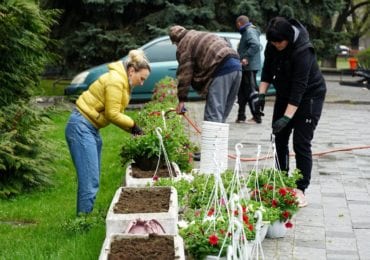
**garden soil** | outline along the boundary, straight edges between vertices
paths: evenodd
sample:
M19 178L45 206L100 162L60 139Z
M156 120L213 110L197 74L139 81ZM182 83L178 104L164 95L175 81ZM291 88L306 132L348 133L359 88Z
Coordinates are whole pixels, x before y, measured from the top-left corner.
M126 260L171 260L175 259L175 253L174 240L173 236L169 236L150 234L148 238L125 238L114 240L111 244L110 252L108 256L108 260Z
M133 164L132 165L132 177L137 178L152 178L155 172L155 170L149 171L140 169L137 165ZM161 178L166 177L170 177L169 171L167 166L165 165L163 165L163 166L159 168L156 175ZM177 176L175 171L172 165L171 166L173 177L175 177Z
M119 214L142 213L151 213L168 212L170 205L171 187L151 187L139 188L123 187L119 199L114 207L114 213Z

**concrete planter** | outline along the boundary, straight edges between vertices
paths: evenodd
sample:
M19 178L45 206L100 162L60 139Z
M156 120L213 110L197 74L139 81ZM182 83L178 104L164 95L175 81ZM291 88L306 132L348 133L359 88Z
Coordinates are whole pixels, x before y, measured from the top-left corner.
M131 164L129 164L126 169L125 178L125 186L130 187L142 187L153 186L154 180L151 178L136 178L132 176L132 168ZM174 162L170 163L172 164L174 171L174 172L177 177L174 177L175 180L177 180L181 178L181 172L178 165Z
M178 204L177 191L173 187L169 187L171 190L170 199L169 197L170 203L168 212L137 213L125 214L120 214L114 213L114 209L115 205L119 200L121 193L126 187L120 187L116 192L112 200L106 219L106 232L107 236L108 236L114 233L124 233L131 221L138 219L144 220L148 221L154 219L160 223L164 229L166 235L178 235L177 221L178 223ZM131 189L138 189L139 192L142 189L159 189L164 187L149 187L145 188L130 188Z
M112 242L118 239L121 240L126 239L139 238L148 239L149 235L142 235L122 234L110 234L112 235L106 237L106 239L105 239L100 253L99 260L107 260L110 250ZM173 235L174 240L175 258L176 259L181 260L185 260L184 245L184 243L182 237L178 235L174 236Z

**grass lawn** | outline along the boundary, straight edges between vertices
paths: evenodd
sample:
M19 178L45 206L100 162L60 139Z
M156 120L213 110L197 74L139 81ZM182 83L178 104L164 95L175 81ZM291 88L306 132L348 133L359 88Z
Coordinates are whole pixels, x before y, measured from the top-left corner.
M105 215L115 192L122 183L123 175L123 168L120 161L119 153L123 143L125 132L112 125L101 130L103 142L101 179L99 191L93 214L86 218L76 218L75 214L76 208L76 176L64 137L64 130L70 111L51 111L50 115L52 119L52 125L46 136L52 142L57 155L54 160L55 171L53 187L19 196L9 200L0 200L0 259L77 259L98 259L105 235Z
M46 79L42 79L39 86L37 86L37 89L35 95L38 96L63 96L64 94L64 90L65 86L69 84L71 80L66 80Z

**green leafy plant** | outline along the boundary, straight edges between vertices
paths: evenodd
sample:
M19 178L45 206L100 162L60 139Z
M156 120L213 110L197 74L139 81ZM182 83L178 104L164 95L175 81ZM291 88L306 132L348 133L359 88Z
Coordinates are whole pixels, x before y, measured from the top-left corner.
M177 80L171 77L165 77L156 84L154 89L153 91L152 100L155 100L159 102L168 102L175 103L178 101L177 92Z
M295 195L296 181L302 177L301 173L296 169L290 177L284 172L279 171L275 169L265 169L259 172L253 171L250 174L250 178L247 184L252 191L251 195L251 199L262 203L263 207L269 209L267 212L270 220L272 222L279 220L287 223L287 226L291 227L291 223L289 221L299 210L297 197Z
M190 171L192 168L190 157L195 147L185 132L181 117L174 112L175 103L168 99L160 101L154 98L152 101L147 103L134 119L137 124L142 128L145 134L141 136L128 138L122 148L121 153L122 160L124 165L129 160L134 160L142 157L146 159L149 158L158 159L159 155L164 160L164 150L165 150L170 161L176 162L182 171ZM166 89L165 85L169 85L170 90L174 85L173 81L168 77L164 80L160 82L161 89ZM163 147L160 141L162 139Z
M245 236L240 238L242 240L246 239L250 241L255 239L256 227L255 229L256 220L254 216L254 212L248 210L247 206L242 206L242 213L237 210L233 212L228 212L224 204L217 213L215 209L210 208L207 212L203 209L195 211L195 215L194 219L187 227L180 229L179 233L184 238L185 246L191 255L196 259L202 259L208 255L218 255L221 250L221 256L225 256L227 247L231 242L232 236L230 220L231 215L238 219L241 217L243 224L243 228ZM239 214L243 214L240 217Z

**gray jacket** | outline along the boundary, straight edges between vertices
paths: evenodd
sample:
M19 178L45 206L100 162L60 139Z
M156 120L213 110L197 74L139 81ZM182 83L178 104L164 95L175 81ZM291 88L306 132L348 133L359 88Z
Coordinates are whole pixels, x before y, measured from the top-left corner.
M261 46L259 38L261 32L252 24L245 27L240 30L241 35L241 39L238 48L238 52L241 59L246 58L248 61L248 65L243 67L243 69L256 71L260 70L261 66Z

